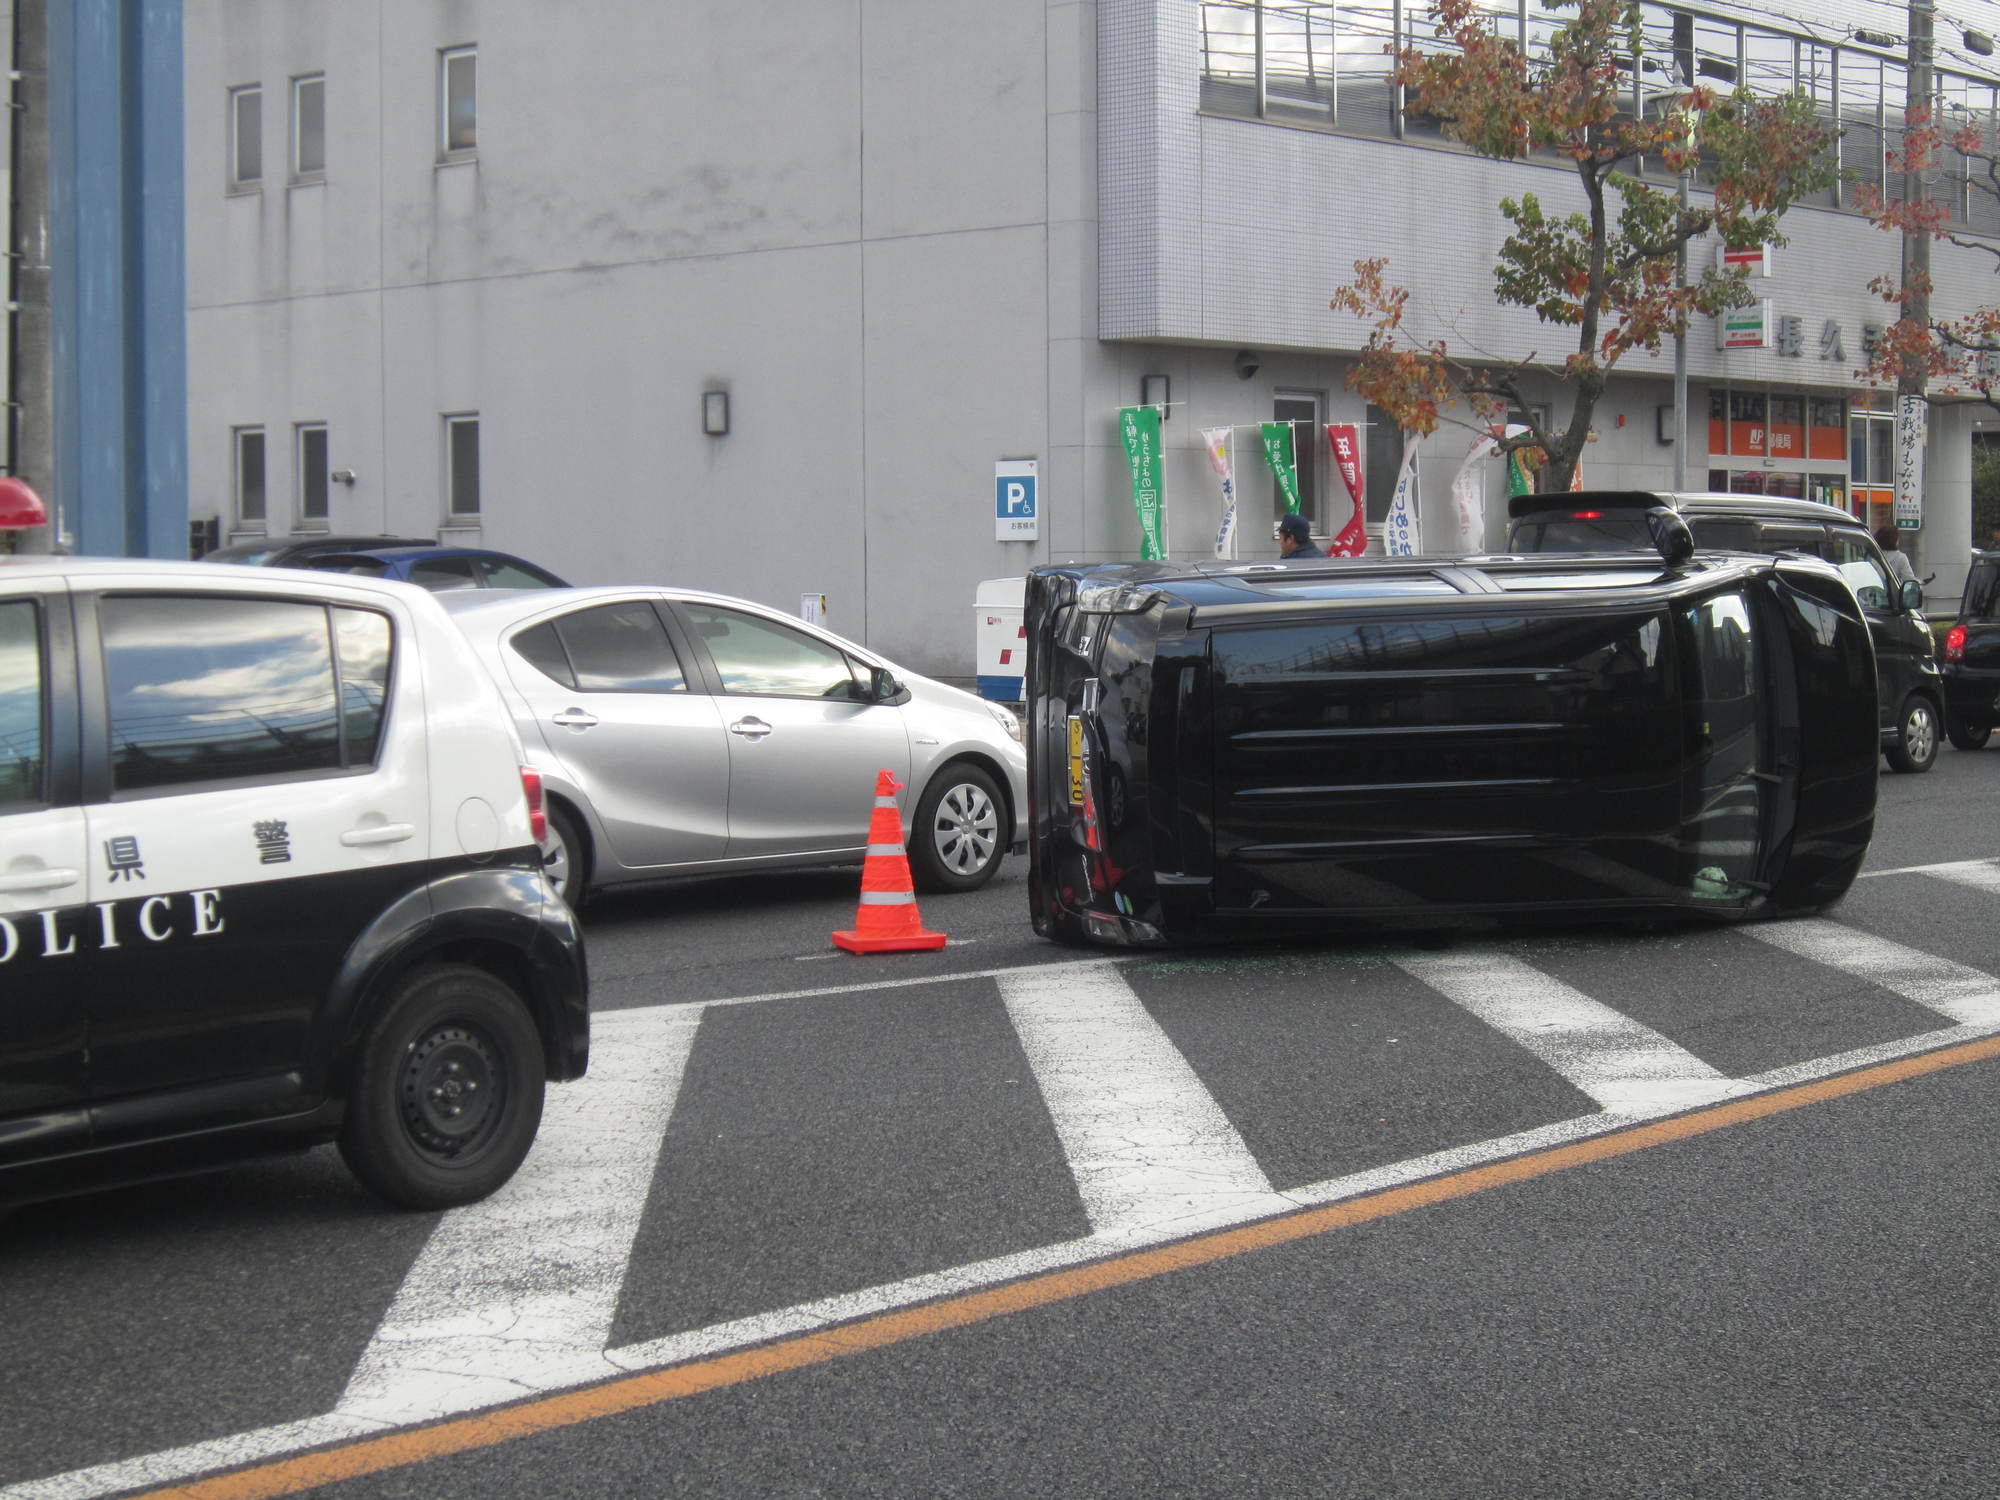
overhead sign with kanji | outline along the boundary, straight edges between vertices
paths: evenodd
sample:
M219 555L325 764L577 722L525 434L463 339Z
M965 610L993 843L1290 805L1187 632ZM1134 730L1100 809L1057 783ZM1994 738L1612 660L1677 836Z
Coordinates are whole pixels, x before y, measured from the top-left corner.
M1716 319L1717 348L1721 350L1748 349L1762 349L1770 346L1774 324L1773 303L1771 299L1761 299L1745 307L1730 309Z

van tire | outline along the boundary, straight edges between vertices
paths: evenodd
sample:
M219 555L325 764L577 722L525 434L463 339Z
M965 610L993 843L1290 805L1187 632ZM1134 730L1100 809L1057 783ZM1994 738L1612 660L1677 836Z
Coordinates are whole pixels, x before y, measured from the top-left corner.
M1010 843L1005 799L988 773L967 762L956 762L937 773L924 790L912 820L909 853L913 882L918 890L929 892L967 892L985 885L1000 866Z
M356 1056L339 1145L344 1160L364 1185L391 1203L410 1209L435 1210L463 1205L488 1196L512 1176L533 1143L542 1113L547 1068L538 1031L524 1001L509 985L485 970L462 964L437 964L418 969L401 979L370 1029Z
M1884 750L1889 764L1897 772L1919 773L1928 771L1934 763L1939 749L1940 731L1940 714L1934 701L1921 693L1912 693L1905 698L1898 712L1895 737Z
M1992 734L1992 725L1973 727L1956 715L1948 715L1945 726L1947 737L1955 748L1962 751L1977 751L1985 748Z

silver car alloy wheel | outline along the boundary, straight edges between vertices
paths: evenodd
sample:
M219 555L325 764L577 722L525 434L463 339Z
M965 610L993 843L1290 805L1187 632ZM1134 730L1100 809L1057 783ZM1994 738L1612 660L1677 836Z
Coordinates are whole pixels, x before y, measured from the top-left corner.
M973 874L993 858L999 835L999 811L983 787L965 781L950 786L938 803L930 835L942 866L960 876Z

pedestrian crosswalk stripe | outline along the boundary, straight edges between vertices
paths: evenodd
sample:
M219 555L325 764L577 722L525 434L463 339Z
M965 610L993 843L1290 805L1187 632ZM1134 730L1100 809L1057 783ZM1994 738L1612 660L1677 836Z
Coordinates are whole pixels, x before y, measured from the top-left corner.
M1491 949L1469 948L1443 954L1404 957L1397 965L1525 1048L1609 1111L1651 1113L1664 1107L1678 1109L1717 1099L1737 1090L1716 1069L1654 1030L1564 984L1521 960Z
M1761 940L1795 955L1854 974L1968 1027L2000 1027L2000 985L1986 973L1872 935L1828 919L1816 918L1764 925L1745 929Z
M1208 1090L1115 968L1107 963L1061 970L1028 969L999 976L999 989L1045 1099L1096 1235L1154 1237L1290 1208L1291 1200L1279 1198L1250 1150Z

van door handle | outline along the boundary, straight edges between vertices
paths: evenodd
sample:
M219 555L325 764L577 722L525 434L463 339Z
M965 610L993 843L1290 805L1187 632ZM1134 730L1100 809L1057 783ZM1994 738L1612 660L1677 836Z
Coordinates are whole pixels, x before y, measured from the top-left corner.
M773 726L754 716L747 716L727 726L731 733L753 740L757 740L773 732Z
M81 877L79 870L62 867L49 867L20 874L0 876L0 892L27 892L57 889L77 883Z
M339 842L346 847L361 847L390 844L403 841L412 837L416 831L414 825L406 823L388 823L350 830L339 835Z
M595 725L600 722L596 716L580 709L571 708L552 716L551 722L564 727L587 728Z

